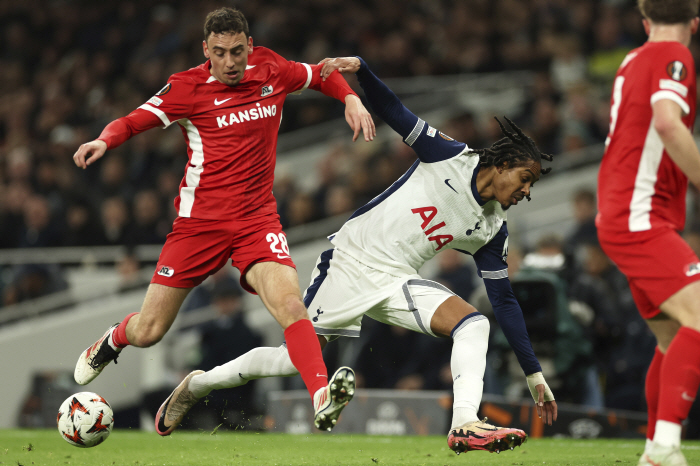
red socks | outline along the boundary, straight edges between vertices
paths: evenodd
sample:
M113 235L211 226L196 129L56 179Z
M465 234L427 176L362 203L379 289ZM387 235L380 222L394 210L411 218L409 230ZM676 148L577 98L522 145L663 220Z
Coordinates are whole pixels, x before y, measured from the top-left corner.
M645 387L645 393L647 404L648 420L647 431L646 435L648 440L653 440L656 425L658 404L660 385L660 377L662 364L664 359L664 355L657 346L646 376Z
M311 323L308 319L302 319L289 326L284 332L286 342L289 355L292 362L300 374L312 398L316 391L328 384L328 379L327 370L324 363L318 338Z
M138 314L137 311L126 316L122 322L116 328L112 333L112 341L117 348L124 348L130 344L126 336L126 327L128 322L133 316Z
M660 373L660 378L663 382L659 388L657 420L661 420L679 424L686 418L698 391L700 384L700 332L688 327L682 327L673 339L664 357Z

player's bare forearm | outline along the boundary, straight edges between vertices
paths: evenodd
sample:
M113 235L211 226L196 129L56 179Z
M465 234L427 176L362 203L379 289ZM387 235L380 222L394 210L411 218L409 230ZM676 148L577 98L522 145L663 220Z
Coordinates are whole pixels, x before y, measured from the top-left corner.
M700 189L700 153L692 135L681 119L681 108L676 102L664 99L653 104L654 122L654 127L664 145L665 149L669 156L694 185Z

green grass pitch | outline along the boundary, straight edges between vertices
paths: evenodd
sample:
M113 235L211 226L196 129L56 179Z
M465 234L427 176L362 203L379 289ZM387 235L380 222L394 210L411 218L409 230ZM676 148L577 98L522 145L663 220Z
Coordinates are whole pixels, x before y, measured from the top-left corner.
M285 434L220 432L213 435L208 432L176 432L170 437L162 438L154 433L115 429L103 445L89 449L79 449L63 441L55 429L45 430L0 430L0 465L25 466L37 465L116 466L204 465L208 466L257 465L271 466L276 465L432 465L445 466L468 465L568 465L572 466L623 465L636 465L645 443L640 440L616 440L531 439L521 447L498 454L478 451L466 453L458 456L447 448L445 437L388 436L373 436L344 434L290 435ZM690 464L700 464L700 441L684 442L683 450Z

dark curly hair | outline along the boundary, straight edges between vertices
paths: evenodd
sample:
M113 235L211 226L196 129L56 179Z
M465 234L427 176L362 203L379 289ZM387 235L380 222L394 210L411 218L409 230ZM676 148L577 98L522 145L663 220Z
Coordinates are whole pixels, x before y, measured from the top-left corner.
M522 130L509 119L504 116L513 131L507 130L498 118L494 117L498 123L505 137L497 141L488 148L480 149L474 149L471 151L480 157L480 166L485 167L495 166L497 167L507 163L510 168L521 166L533 161L541 164L542 159L549 161L553 161L553 156L549 154L545 154L540 151L532 139L523 133ZM541 174L546 174L550 172L552 168L541 168ZM528 201L532 199L527 196Z
M247 21L245 17L241 11L237 9L228 7L223 7L209 13L205 19L204 30L204 39L206 42L211 34L237 34L243 32L248 39L249 37L249 29Z

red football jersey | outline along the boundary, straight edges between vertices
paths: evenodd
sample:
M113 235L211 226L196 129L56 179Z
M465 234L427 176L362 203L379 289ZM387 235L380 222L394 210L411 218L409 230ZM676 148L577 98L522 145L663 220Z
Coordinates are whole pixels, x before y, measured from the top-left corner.
M612 92L610 128L605 151L598 177L598 215L596 221L598 228L620 232L637 232L660 228L683 229L685 224L685 197L689 180L668 155L660 138L652 123L652 104L663 99L673 100L683 109L682 121L692 130L696 109L696 76L694 62L689 49L679 42L649 42L627 54L617 73Z
M316 88L320 80L309 65L288 61L265 47L254 47L242 80L237 86L230 87L216 80L209 72L210 62L171 76L164 88L139 108L157 115L165 126L178 123L186 140L189 160L175 205L179 216L203 219L224 219L241 218L249 214L262 215L276 212L276 203L272 193L278 133L282 115L282 107L287 94L306 89L313 81ZM138 111L129 116L136 122Z

